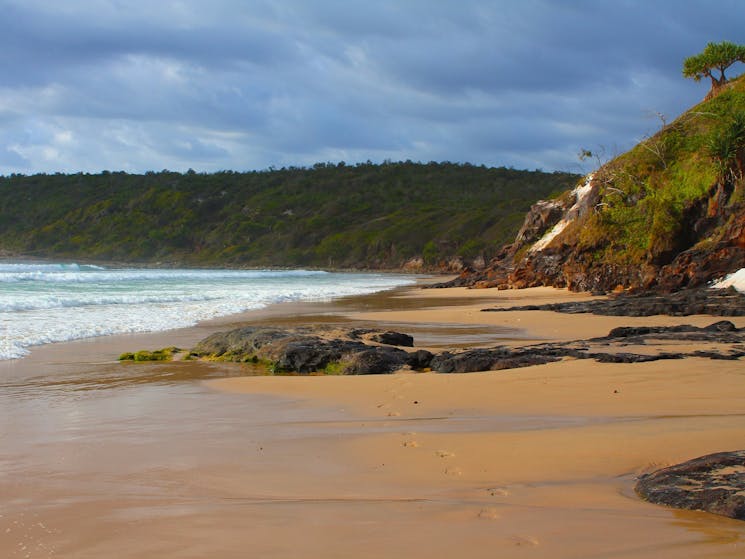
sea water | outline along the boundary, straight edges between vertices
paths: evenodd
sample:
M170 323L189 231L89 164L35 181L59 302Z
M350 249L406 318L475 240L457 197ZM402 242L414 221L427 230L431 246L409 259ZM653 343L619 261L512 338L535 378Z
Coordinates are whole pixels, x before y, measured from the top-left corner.
M30 346L112 334L158 331L190 326L200 321L248 310L261 308L273 303L293 301L322 301L344 296L365 294L413 283L414 276L374 273L337 273L307 270L230 270L109 268L71 263L46 263L0 262L0 360L19 358L27 353Z

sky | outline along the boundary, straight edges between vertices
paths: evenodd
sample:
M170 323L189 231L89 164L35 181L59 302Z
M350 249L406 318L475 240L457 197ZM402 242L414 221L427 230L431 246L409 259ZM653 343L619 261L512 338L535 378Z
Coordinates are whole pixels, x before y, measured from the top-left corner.
M605 160L624 151L703 98L709 85L682 78L682 60L701 51L707 42L745 42L745 2L738 0L65 0L0 0L0 175L116 171L239 171L311 165L317 162L447 161L550 171L589 172L577 153L588 148ZM740 63L729 70L733 76L745 70Z

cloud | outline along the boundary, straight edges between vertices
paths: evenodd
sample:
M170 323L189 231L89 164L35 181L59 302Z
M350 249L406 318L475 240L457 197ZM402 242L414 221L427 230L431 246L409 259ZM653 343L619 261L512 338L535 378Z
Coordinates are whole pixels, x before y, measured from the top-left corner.
M603 146L615 152L628 148L659 125L655 112L671 119L704 96L706 87L681 78L682 59L701 50L707 41L739 40L745 19L738 0L712 2L673 0L486 2L475 0L344 1L194 0L71 0L55 3L38 0L0 0L6 26L0 41L0 173L117 170L243 170L285 165L309 165L317 161L444 160L545 169L576 169L579 148Z

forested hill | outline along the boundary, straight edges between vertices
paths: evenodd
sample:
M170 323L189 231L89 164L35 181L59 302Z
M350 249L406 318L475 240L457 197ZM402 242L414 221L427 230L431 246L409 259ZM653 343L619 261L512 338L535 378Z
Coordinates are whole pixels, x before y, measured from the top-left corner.
M243 173L221 172L211 174L163 172L140 175L115 172L0 177L0 255L66 258L83 260L202 266L310 266L317 267L397 269L420 258L426 269L441 268L459 257L468 262L490 258L506 242L513 238L526 212L537 199L550 197L574 186L580 177L567 173L549 173L447 163L402 163L346 165L318 164L311 168L294 168Z

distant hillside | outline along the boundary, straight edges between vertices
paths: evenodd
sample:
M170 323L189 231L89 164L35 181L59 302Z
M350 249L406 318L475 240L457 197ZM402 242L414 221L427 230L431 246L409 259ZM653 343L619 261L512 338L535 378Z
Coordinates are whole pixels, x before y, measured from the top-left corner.
M163 172L140 175L117 173L0 177L0 254L173 265L278 266L397 269L407 264L416 268L457 268L460 259L473 263L491 258L502 244L513 237L530 205L540 198L558 194L575 183L579 177L566 173L543 173L445 163L402 163L347 165L318 164L311 168L295 168L244 173L224 172L209 174Z
M492 260L486 270L467 272L455 283L465 285L523 287L543 285L566 286L574 290L605 291L622 288L659 288L671 290L701 285L745 267L745 77L741 77L721 88L716 96L694 107L628 152L602 166L577 187L554 200L536 203L527 216L517 238Z

